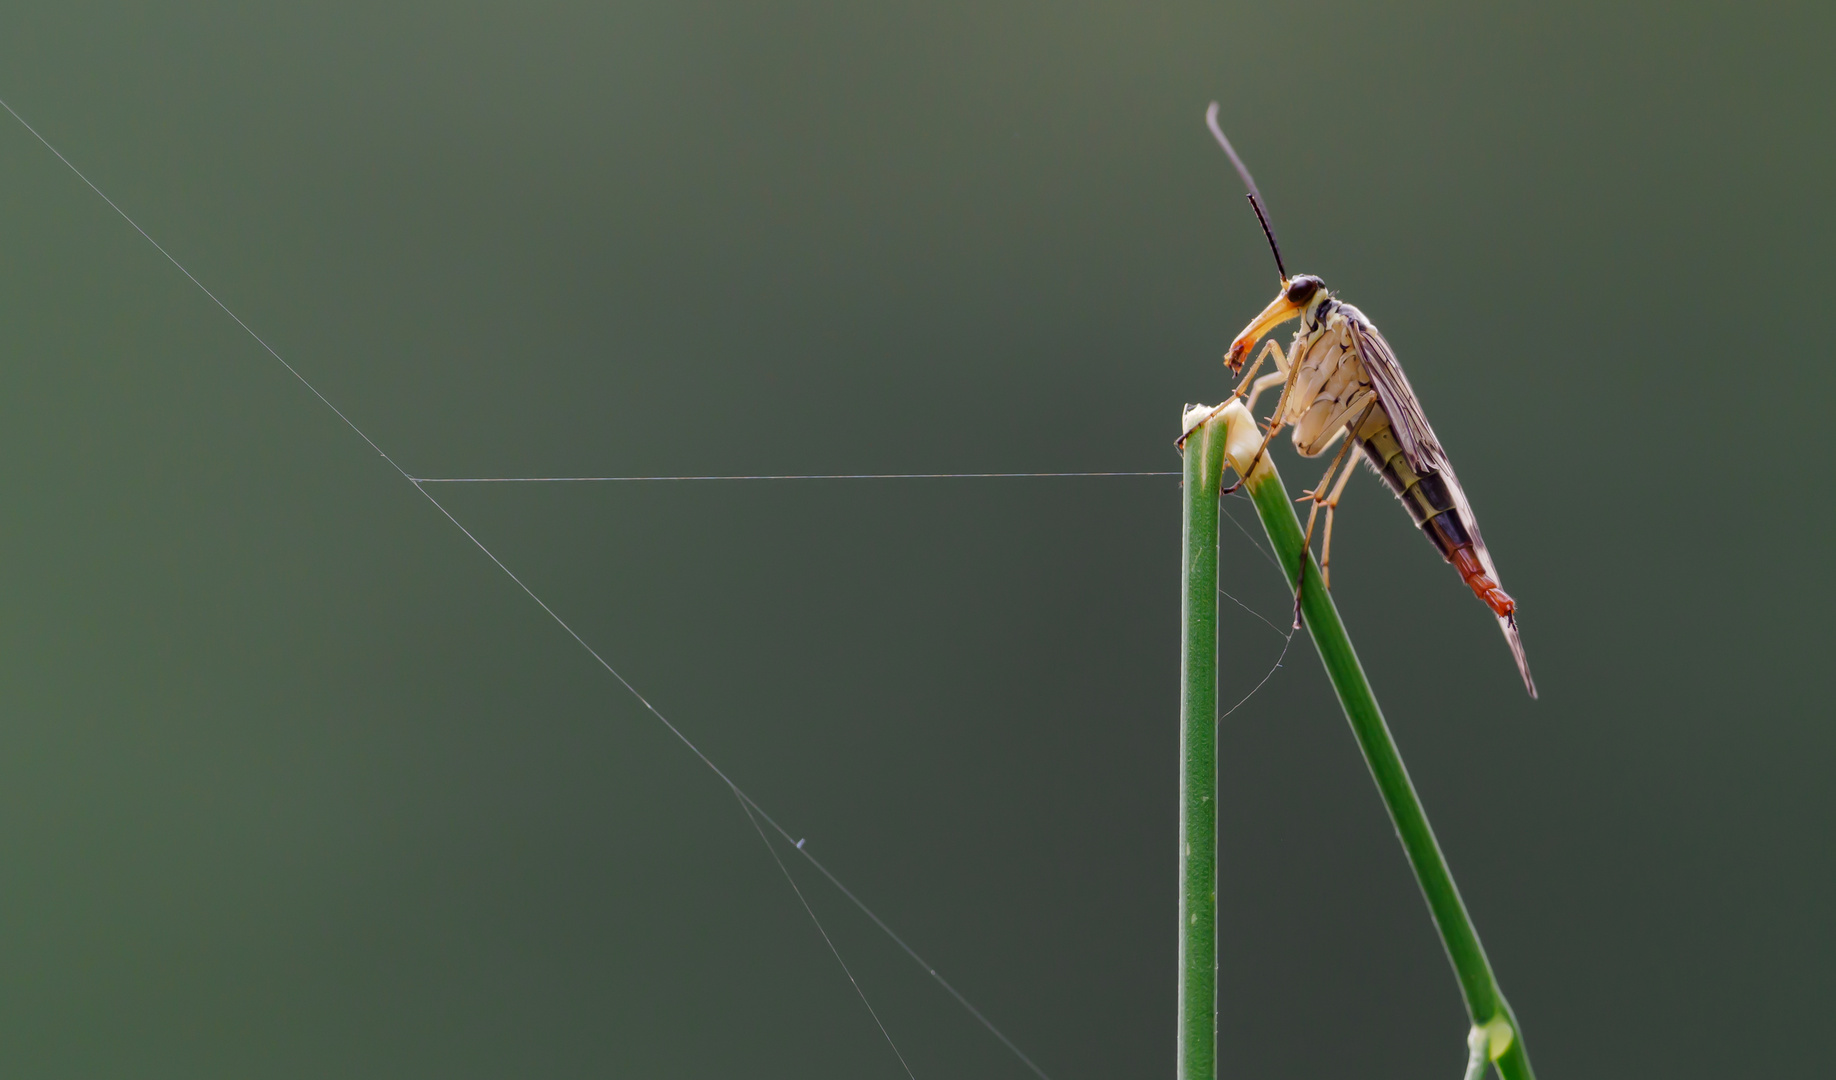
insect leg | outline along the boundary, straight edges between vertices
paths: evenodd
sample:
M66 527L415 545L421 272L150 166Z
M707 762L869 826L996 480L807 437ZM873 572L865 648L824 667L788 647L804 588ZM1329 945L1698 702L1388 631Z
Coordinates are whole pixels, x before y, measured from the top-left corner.
M1344 460L1353 443L1347 440L1313 490L1305 493L1302 498L1310 498L1313 504L1310 511L1295 589L1294 627L1298 629L1301 623L1301 604L1307 558L1311 550L1311 540L1320 506L1330 500L1335 505L1345 481L1355 470L1348 468L1330 497L1325 494L1328 484ZM1328 515L1328 530L1333 512L1329 504ZM1326 561L1322 558L1322 573L1324 578Z
M1246 407L1253 409L1256 398L1265 387L1286 378L1283 352L1274 340L1270 339L1233 392L1231 396L1214 409L1208 417L1208 421L1222 413L1232 401L1242 397L1247 386L1251 391ZM1272 353L1275 358L1278 371L1252 383L1256 372L1262 364Z
M1356 471L1355 462L1347 464L1326 501L1326 522L1321 561L1322 579L1323 585L1330 591L1330 554L1333 526L1337 506L1351 477ZM1374 397L1359 414L1357 420L1343 427L1332 438L1346 437L1346 442L1333 462L1335 467L1351 448L1355 441L1354 432L1361 430L1377 405ZM1324 478L1320 484L1323 489Z
M1251 392L1246 401L1246 407L1253 410L1255 401L1264 390L1286 381L1286 372L1276 371L1258 380L1251 387Z
M1289 363L1287 367L1286 380L1275 410L1269 422L1268 430L1256 453L1240 476L1239 481L1228 488L1221 491L1222 496L1236 492L1254 471L1272 440L1283 425L1282 420L1289 395L1296 381L1300 368L1299 363Z
M1247 400L1246 407L1253 410L1256 395L1267 385L1272 385L1271 380L1274 376L1265 377L1252 384L1252 379L1262 363L1272 355L1276 364L1276 374L1285 379L1285 354L1274 339L1268 339L1265 343L1257 358L1231 395L1233 399L1242 397L1246 387L1253 391Z
M1355 467L1349 465L1340 477L1326 503L1327 512L1321 564L1323 584L1330 591L1330 555L1334 518L1336 508L1351 477L1357 471Z

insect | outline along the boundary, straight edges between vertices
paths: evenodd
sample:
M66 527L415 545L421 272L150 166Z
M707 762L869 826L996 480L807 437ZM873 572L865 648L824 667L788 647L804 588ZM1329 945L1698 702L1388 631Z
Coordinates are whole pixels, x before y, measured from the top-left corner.
M1316 275L1289 275L1256 184L1219 126L1215 101L1207 111L1207 124L1249 189L1248 197L1267 238L1281 277L1280 293L1236 338L1224 359L1234 374L1242 371L1247 355L1260 339L1291 318L1302 321L1285 353L1271 338L1232 395L1233 400L1248 391L1247 406L1252 409L1259 394L1279 384L1283 389L1250 472L1283 426L1292 426L1294 447L1303 457L1319 457L1343 437L1345 441L1315 488L1302 497L1311 501L1306 537L1310 547L1319 511L1326 509L1321 567L1322 584L1330 589L1330 557L1334 514L1356 464L1346 466L1328 492L1328 486L1350 452L1362 458L1389 486L1433 545L1496 616L1530 697L1537 695L1518 630L1515 601L1503 591L1471 506L1389 343L1364 313L1334 296ZM1304 559L1296 586L1296 627L1306 564ZM1258 379L1255 371L1271 357L1277 370Z

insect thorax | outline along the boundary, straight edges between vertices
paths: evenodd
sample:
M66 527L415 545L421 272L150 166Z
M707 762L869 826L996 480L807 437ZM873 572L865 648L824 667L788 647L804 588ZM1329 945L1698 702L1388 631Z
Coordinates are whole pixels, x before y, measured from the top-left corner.
M1289 367L1298 369L1283 417L1293 428L1293 444L1303 456L1313 457L1323 452L1343 426L1357 421L1367 407L1379 411L1368 372L1360 357L1348 315L1336 302L1327 302L1311 311L1294 337L1288 357Z

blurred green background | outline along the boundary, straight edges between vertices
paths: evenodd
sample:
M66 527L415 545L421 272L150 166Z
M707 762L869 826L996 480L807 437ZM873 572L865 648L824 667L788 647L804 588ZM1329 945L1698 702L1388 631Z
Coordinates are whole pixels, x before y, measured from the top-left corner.
M1335 591L1544 1077L1789 1075L1823 1062L1833 954L1828 453L1832 10L1823 4L1182 5L690 3L26 4L0 15L0 93L405 467L424 475L1172 469L1180 406L1224 396L1223 347L1275 289L1267 250L1201 115L1211 99L1264 189L1294 270L1318 273L1387 332L1460 470L1522 618L1543 700L1526 701L1492 621L1368 473L1352 485L1335 537ZM0 116L0 703L0 1071L19 1076L899 1076L903 1074L730 793L435 510L12 120ZM1152 479L442 488L449 508L1058 1080L1170 1074L1173 1055L1178 489ZM1466 1023L1439 943L1316 658L1305 642L1223 729L1222 1064L1230 1076L1454 1076ZM918 1076L1022 1077L1023 1067L801 864L801 881ZM1281 638L1225 601L1225 700L1264 676ZM1280 623L1284 583L1227 523L1225 587ZM1323 463L1297 464L1284 442L1278 458L1297 491Z

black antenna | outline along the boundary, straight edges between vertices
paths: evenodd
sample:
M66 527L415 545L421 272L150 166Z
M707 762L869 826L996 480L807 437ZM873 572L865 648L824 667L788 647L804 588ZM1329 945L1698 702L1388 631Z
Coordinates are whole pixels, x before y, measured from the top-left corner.
M1248 198L1266 236L1270 245L1282 279L1284 283L1289 280L1278 244L1276 240L1269 220L1257 194L1249 193Z
M1289 279L1276 236L1266 212L1258 189L1250 173L1219 126L1217 118L1220 105L1215 101L1210 104L1206 114L1207 125L1248 188L1248 198L1269 243L1283 282Z

